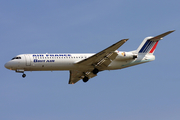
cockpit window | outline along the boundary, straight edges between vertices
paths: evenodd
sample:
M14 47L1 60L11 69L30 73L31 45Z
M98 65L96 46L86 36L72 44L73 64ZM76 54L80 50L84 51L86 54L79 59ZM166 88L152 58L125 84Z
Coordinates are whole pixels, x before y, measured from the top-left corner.
M15 57L10 60L18 59L21 59L21 57Z

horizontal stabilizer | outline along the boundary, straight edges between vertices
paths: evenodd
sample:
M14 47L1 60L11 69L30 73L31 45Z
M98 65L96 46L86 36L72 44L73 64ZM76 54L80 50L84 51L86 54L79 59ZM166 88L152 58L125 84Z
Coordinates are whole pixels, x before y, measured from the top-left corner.
M173 31L169 31L160 35L154 37L148 40L152 41L156 41L155 42L160 40L167 35L175 31L176 30L171 30Z
M171 30L173 31L169 31L167 32L154 37L149 37L145 38L136 51L138 53L145 53L143 54L152 53L153 54L155 50L159 40L164 39L162 38L169 34L175 31L176 30Z

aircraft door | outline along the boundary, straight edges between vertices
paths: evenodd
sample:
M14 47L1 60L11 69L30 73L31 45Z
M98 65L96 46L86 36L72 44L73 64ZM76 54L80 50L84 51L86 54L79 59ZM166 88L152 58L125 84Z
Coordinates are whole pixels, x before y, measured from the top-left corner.
M31 61L30 56L26 54L25 56L26 62L26 66L31 66Z

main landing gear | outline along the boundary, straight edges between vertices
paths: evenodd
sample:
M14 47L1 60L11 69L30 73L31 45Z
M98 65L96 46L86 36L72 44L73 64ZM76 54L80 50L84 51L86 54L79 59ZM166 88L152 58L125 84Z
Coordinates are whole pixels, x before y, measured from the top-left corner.
M84 74L84 78L82 79L84 83L85 82L86 83L89 79L89 77L85 75L85 72ZM91 72L96 75L98 75L96 74L100 71L96 68Z
M92 73L96 75L99 71L96 67L92 72Z
M83 79L83 83L84 81L86 83L89 79L86 75Z

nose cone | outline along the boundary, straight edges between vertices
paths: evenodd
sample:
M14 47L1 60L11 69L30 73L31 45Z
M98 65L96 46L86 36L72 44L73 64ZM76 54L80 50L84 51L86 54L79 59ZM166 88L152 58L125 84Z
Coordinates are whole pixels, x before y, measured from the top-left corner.
M10 68L10 63L8 61L4 66L5 68L10 69L11 67Z

